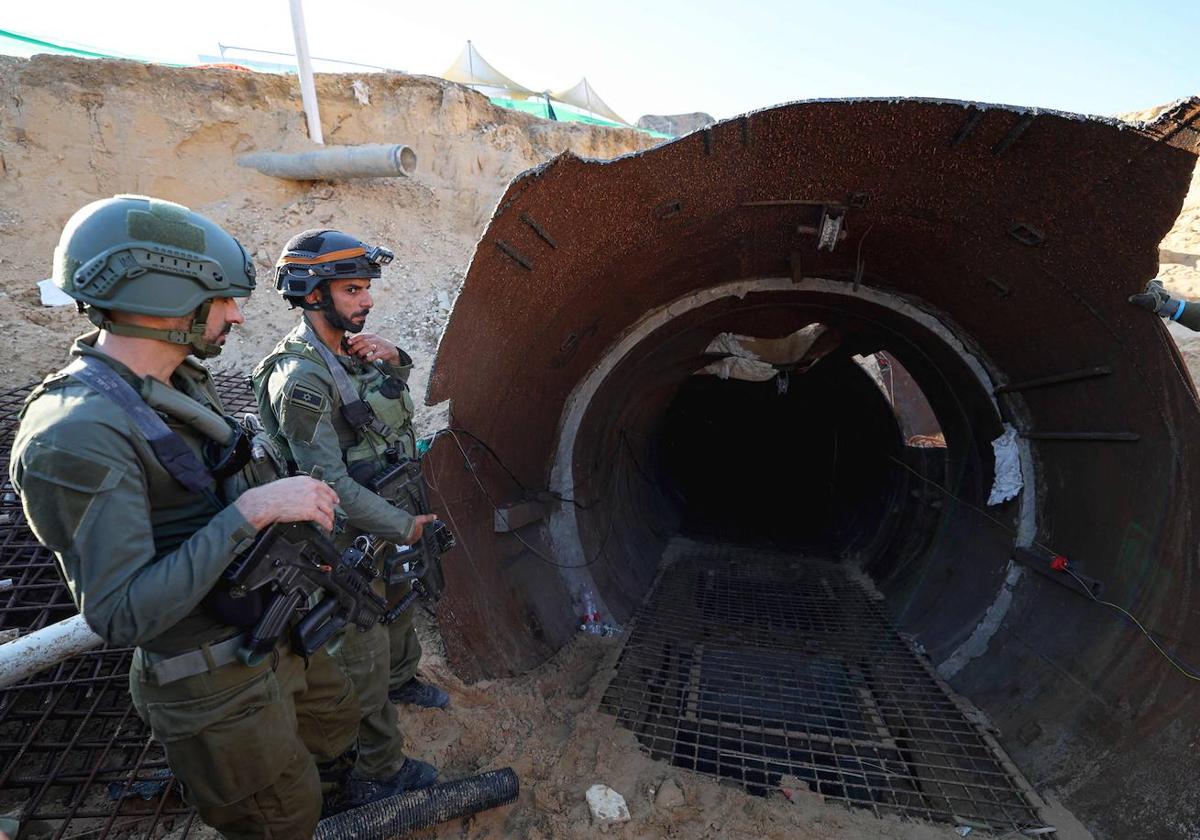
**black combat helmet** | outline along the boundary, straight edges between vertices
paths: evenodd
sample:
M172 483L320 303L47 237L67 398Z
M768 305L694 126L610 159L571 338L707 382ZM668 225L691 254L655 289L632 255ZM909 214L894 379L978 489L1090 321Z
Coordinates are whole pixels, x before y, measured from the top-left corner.
M288 241L276 264L275 271L276 290L292 305L307 309L320 308L321 304L309 304L303 299L328 280L355 278L373 279L381 276L381 267L391 262L395 254L386 248L369 246L351 235L335 230L312 229L302 232Z

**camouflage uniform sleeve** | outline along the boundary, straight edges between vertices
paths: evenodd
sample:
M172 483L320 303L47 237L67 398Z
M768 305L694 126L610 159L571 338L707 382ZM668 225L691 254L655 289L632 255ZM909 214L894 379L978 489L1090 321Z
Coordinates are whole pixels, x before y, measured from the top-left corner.
M298 470L308 473L315 467L321 467L324 481L328 482L339 496L341 507L353 527L382 538L397 542L408 542L415 527L413 517L353 480L348 474L338 434L333 423L333 384L330 375L315 364L300 360L286 360L277 364L266 383L271 408L279 423L280 434L285 437Z
M406 383L408 382L413 366L413 362L411 356L403 349L397 347L400 358L398 364L394 365L385 363L383 367L384 372L393 377Z
M175 550L156 559L147 488L139 457L129 436L134 433L116 423L82 422L52 424L24 439L18 434L10 470L32 529L40 541L56 553L72 595L88 625L109 643L136 646L154 639L194 611L236 553L256 532L233 505L225 508Z

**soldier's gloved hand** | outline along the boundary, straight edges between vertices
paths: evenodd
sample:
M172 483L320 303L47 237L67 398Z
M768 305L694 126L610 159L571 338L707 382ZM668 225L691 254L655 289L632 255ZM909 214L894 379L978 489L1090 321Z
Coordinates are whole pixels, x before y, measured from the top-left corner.
M233 504L257 531L277 522L292 522L311 521L327 531L332 531L334 524L334 510L339 501L337 494L323 482L307 476L295 476L278 480L247 490Z
M408 545L413 545L421 539L425 525L431 523L437 519L436 514L422 514L414 517L414 525L413 532L409 539L405 544Z
M1151 279L1143 292L1128 297L1129 302L1152 312L1162 317L1174 319L1182 312L1184 301L1173 298L1167 293L1161 281Z

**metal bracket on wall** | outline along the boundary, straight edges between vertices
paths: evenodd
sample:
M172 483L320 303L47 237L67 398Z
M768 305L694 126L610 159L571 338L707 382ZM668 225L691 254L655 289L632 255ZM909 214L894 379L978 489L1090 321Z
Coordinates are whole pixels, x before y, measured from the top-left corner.
M982 119L985 111L970 105L967 109L967 118L950 143L951 149L960 145L971 135Z
M534 266L532 261L504 240L497 239L495 242L497 248L503 253L527 270L532 271Z
M1022 381L998 385L992 393L997 394L1016 392L1070 383L1078 381L1110 375L1114 372L1110 366L1096 366Z
M847 232L843 228L846 213L845 208L832 208L828 207L823 208L819 229L818 250L824 249L832 252L839 241L846 238Z
M1072 569L1073 574L1054 569L1051 564L1056 558L1044 552L1024 547L1014 548L1013 560L1033 570L1044 577L1069 589L1081 597L1090 598L1080 585L1079 581L1083 582L1091 593L1091 597L1099 597L1103 590L1103 583Z
M494 511L494 533L507 533L544 519L549 513L547 505L539 501L525 501L507 505L503 505Z
M1007 298L1011 296L1011 291L1010 287L993 278L989 278L984 281L986 286L987 286L993 290L1002 298Z
M1036 246L1042 244L1045 239L1044 233L1024 223L1019 222L1015 222L1011 224L1008 232L1011 237L1023 244L1030 246Z
M656 218L663 220L671 218L678 215L682 212L682 201L677 199L662 203L653 209L653 213Z
M557 243L542 226L527 213L521 213L520 220L527 225L547 244L552 248L557 249Z
M1140 435L1133 432L1124 431L1110 432L1088 431L1058 431L1048 432L1032 431L1030 432L1023 432L1019 435L1024 439L1036 440L1078 442L1136 442L1140 440Z
M1025 114L1016 121L1005 136L993 146L992 153L997 156L1001 155L1014 145L1016 142L1034 122L1036 115L1032 114Z

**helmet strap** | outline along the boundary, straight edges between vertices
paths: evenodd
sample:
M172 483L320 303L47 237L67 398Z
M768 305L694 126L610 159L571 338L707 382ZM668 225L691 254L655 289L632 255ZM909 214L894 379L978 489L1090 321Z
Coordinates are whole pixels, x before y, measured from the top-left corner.
M202 359L218 355L223 348L219 345L205 341L206 322L211 309L211 300L206 300L201 304L187 329L165 329L113 322L105 311L92 307L88 307L88 318L101 329L115 335L163 341L174 344L190 347L193 354Z

